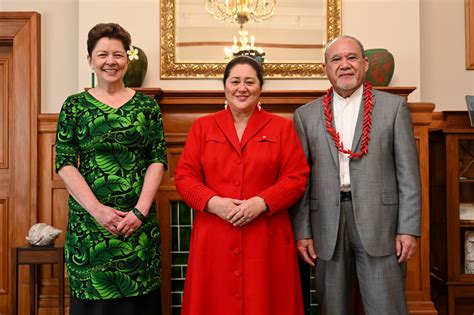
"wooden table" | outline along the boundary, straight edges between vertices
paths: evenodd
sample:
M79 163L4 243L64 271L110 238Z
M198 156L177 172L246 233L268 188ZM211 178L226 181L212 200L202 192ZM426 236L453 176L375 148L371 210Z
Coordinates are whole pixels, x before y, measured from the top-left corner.
M12 257L13 277L13 283L14 287L13 292L13 314L16 315L18 307L18 271L19 265L26 264L30 265L29 271L30 273L30 315L36 315L38 296L38 282L38 265L43 264L58 264L58 288L59 286L58 298L59 314L64 315L64 247L43 247L21 246L13 249Z

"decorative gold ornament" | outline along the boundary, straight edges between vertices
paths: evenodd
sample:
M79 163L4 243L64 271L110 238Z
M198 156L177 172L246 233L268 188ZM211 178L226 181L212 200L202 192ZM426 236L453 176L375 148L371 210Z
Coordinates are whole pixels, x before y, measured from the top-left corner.
M205 6L208 11L215 19L227 21L233 23L237 23L242 25L250 20L257 22L260 22L269 18L274 14L276 4L276 0L205 0Z

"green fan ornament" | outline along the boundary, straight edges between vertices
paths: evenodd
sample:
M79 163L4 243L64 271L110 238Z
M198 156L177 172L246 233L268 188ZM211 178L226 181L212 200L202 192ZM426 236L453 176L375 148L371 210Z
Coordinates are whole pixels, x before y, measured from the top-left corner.
M130 87L140 87L144 80L147 70L148 63L146 55L142 49L138 47L134 46L130 46L130 48L127 53L129 60L128 68L123 79L125 86Z

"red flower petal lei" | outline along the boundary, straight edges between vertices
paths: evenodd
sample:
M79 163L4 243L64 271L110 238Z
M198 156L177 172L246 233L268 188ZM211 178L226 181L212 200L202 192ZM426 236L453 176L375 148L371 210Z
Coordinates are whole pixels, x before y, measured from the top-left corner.
M364 84L364 109L363 132L361 146L361 151L357 153L351 152L353 151L349 149L345 149L340 139L340 134L332 127L333 115L330 106L331 100L332 102L333 89L332 87L327 90L326 94L323 98L322 102L324 107L325 121L327 131L332 137L336 147L338 151L349 155L349 160L355 157L360 158L368 152L368 146L370 139L370 134L372 123L372 117L371 117L373 106L372 86L367 80Z

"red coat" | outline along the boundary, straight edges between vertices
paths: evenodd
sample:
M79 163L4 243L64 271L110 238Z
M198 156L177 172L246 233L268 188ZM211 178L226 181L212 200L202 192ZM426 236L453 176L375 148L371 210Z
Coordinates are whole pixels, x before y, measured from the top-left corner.
M254 112L239 143L230 109L196 119L188 135L185 147L175 171L175 183L178 191L186 203L195 210L182 309L182 314L199 315L230 315L235 314L258 315L293 315L304 314L294 238L287 209L304 193L309 170L305 157L291 121L262 110ZM215 215L203 211L210 198L215 195L239 199L246 199L259 195L266 201L269 210L241 228L234 226Z

